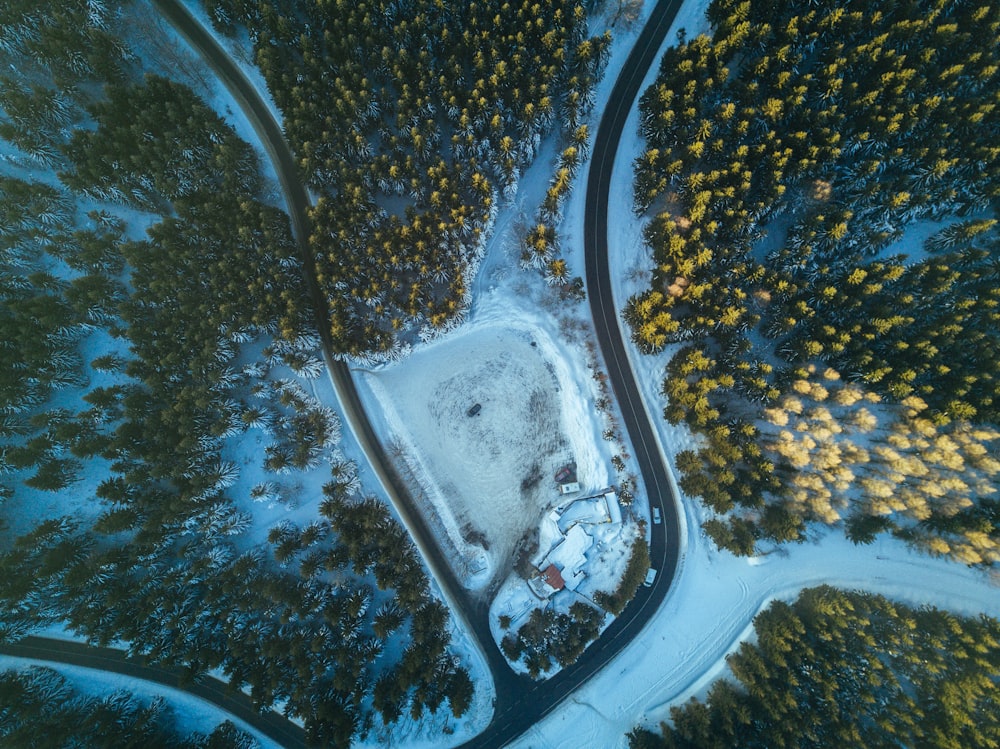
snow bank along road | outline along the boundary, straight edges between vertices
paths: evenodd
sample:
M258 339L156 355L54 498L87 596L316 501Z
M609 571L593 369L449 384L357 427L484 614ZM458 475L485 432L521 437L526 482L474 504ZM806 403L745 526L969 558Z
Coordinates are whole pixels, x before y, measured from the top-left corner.
M635 598L615 623L624 622L630 638L638 632L663 601L673 581L679 560L681 506L664 452L660 448L655 426L642 398L625 348L610 276L608 244L608 211L612 172L622 132L643 81L684 0L660 0L619 75L598 129L588 176L584 223L584 245L587 287L597 338L643 480L651 509L660 508L663 522L650 526L650 558L657 575L651 588L640 588Z
M649 616L647 603L660 604L664 599L676 572L680 545L680 501L671 481L665 455L659 446L655 428L646 409L626 352L610 277L608 243L608 206L613 167L622 131L642 83L683 0L660 0L619 75L598 129L588 179L585 206L584 244L587 289L598 340L627 431L630 437L651 507L661 509L664 523L651 525L651 565L658 573L651 589L640 589L635 601L620 617L637 619L640 626Z
M670 492L667 470L627 362L608 276L607 243L607 205L611 169L623 125L643 79L680 6L682 0L659 0L615 84L596 138L588 185L585 234L588 285L598 338L651 501L663 509L664 525L653 525L652 558L660 573L652 589L642 588L634 600L577 663L546 682L536 683L513 673L494 644L489 633L486 604L468 596L445 561L434 538L391 468L363 409L346 365L332 359L323 312L324 302L311 270L313 266L307 242L309 198L296 170L296 162L275 119L251 83L206 29L176 0L153 0L153 4L214 70L251 122L274 164L287 203L293 231L302 253L323 343L323 356L345 417L453 609L469 626L490 666L497 694L494 719L486 731L465 746L499 747L519 736L607 663L638 633L666 595L677 564L679 524L676 499ZM2 649L9 654L100 668L164 683L186 690L237 715L287 747L304 745L299 727L275 715L290 733L282 738L242 714L230 689L203 689L205 682L179 686L177 673L132 662L119 651L32 637L20 644ZM15 648L28 648L31 652L15 652Z

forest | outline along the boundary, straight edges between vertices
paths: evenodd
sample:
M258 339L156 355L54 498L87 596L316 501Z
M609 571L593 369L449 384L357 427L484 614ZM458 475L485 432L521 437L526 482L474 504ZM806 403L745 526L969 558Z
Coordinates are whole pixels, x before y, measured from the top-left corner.
M501 642L501 648L505 656L512 662L522 661L532 679L538 679L556 665L563 668L575 662L591 641L597 638L606 617L606 613L580 600L571 605L568 613L557 612L552 608L534 608L528 619L517 632L507 634Z
M792 2L715 0L707 10L713 34L679 39L662 60L656 82L640 98L640 128L645 150L635 163L635 201L653 261L648 288L629 299L625 313L635 341L644 352L671 351L662 386L667 421L687 424L702 438L699 448L676 456L684 493L699 497L711 512L703 527L720 546L739 554L754 554L780 543L807 539L813 528L836 524L856 543L867 543L886 531L931 554L948 556L969 565L994 566L1000 559L1000 502L997 498L1000 317L997 266L1000 238L996 215L1000 186L1000 9L993 3L914 0L881 3L823 0L803 6Z
M661 734L639 727L628 734L631 749L804 749L826 747L926 747L930 749L961 749L996 746L1000 740L1000 717L996 709L1000 693L996 667L1000 660L1000 622L987 616L962 617L931 607L913 608L876 595L824 587L803 590L794 602L775 601L754 620L754 641L744 641L727 662L733 677L715 680L703 701L695 699L671 710L671 725L661 724Z
M0 673L0 741L8 746L31 748L81 746L97 749L116 749L120 747L141 747L153 749L254 749L260 745L252 736L240 730L227 720L208 734L197 732L186 733L178 729L171 709L161 697L146 704L122 689L101 697L82 693L54 669L33 666L21 671L12 669Z
M246 28L253 43L258 65L282 114L286 133L304 177L318 198L311 212L311 247L317 280L326 297L333 350L339 355L397 355L416 336L428 337L459 323L468 303L469 288L501 201L514 195L520 173L535 156L542 137L559 128L565 142L538 226L526 240L525 255L557 284L570 281L552 226L587 144L588 132L581 119L593 104L593 90L607 56L610 35L588 37L586 10L576 0L489 0L467 3L425 1L360 3L241 0L206 0L206 7L223 32Z
M415 719L443 709L458 718L474 697L470 676L450 648L448 610L430 592L428 578L405 531L380 501L360 495L356 469L339 451L340 419L310 392L310 381L324 372L301 259L284 212L265 202L258 156L195 90L128 46L145 32L130 7L79 0L41 6L28 0L3 0L0 11L0 133L4 157L0 168L0 483L7 527L0 534L0 638L9 641L56 622L97 644L126 643L131 656L182 667L190 680L213 668L225 673L234 689L247 688L261 709L276 706L304 722L309 742L340 747L404 716ZM66 706L52 704L54 722L81 716L157 732L158 714L119 698L106 704L66 695ZM315 511L260 528L255 502L273 515L311 501ZM178 739L184 746L242 746L242 739L229 735ZM66 508L24 530L33 505ZM37 715L11 716L10 731L24 731ZM39 676L59 699L66 691L55 676Z

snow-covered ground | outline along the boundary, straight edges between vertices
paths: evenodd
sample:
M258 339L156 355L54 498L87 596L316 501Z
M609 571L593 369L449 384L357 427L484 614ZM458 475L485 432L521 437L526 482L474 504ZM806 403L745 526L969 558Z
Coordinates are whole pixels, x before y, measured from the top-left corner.
M516 306L523 298L495 288L459 331L424 346L402 361L359 373L358 381L368 412L381 429L383 439L418 491L424 511L446 536L456 570L470 588L482 587L497 573L505 574L518 542L560 498L553 477L559 467L575 459L582 491L596 491L607 486L610 455L595 417L593 383L588 380L583 356L571 353L546 313ZM467 415L475 404L481 407L476 415Z
M221 453L229 474L223 483L231 488L238 509L250 519L246 531L236 541L244 547L262 543L271 527L286 522L301 526L317 518L322 486L330 477L330 464L348 460L356 463L362 488L374 492L379 484L350 430L341 435L310 469L281 475L263 469L264 448L274 441L272 427L286 408L277 407L275 392L264 391L261 398L246 397L247 405L264 405L269 413L263 427L227 437ZM265 182L265 202L283 206L274 169L253 128L223 85L152 8L142 4L131 9L129 21L134 32L135 51L145 68L190 85L257 151ZM477 686L469 712L458 722L445 709L416 723L407 717L384 730L381 737L370 739L372 747L389 744L439 745L443 734L465 741L481 731L492 717L493 688L486 663L458 622L451 621L453 650ZM86 524L107 507L94 498L94 486L107 475L107 461L89 459L70 491L45 492L19 486L13 498L4 503L4 519L9 525L0 537L0 545L35 526L40 520L69 515ZM331 381L317 360L318 370L303 377L275 359L264 376L270 386L279 380L291 382L314 405L340 409ZM123 688L150 697L160 689L142 681L88 669L75 669L53 666L73 676L80 688L94 693ZM229 715L179 691L171 690L173 704L185 730L208 730ZM87 407L81 397L87 388L118 383L122 378L87 367L85 384L55 392L49 404L77 411ZM129 358L123 343L98 330L79 344L83 362L112 353ZM0 140L0 161L4 174L58 185L53 175L22 167L21 160L5 140ZM129 238L140 240L158 217L117 205L111 211L125 219ZM221 37L271 108L277 113L258 70L247 64L246 41L228 44ZM233 365L269 368L261 362L262 341L248 342ZM56 624L37 634L53 637L84 641ZM57 260L46 269L63 279L76 275ZM254 501L250 489L266 483L275 488ZM190 9L198 15L198 3L192 3Z
M640 722L654 729L669 716L669 707L693 696L703 697L709 683L725 673L725 656L752 632L751 619L773 599L793 600L800 589L824 583L875 592L912 605L928 604L970 615L985 613L1000 617L1000 592L983 574L943 560L934 560L910 551L899 541L883 539L868 547L854 547L836 530L817 543L788 548L787 553L746 560L713 549L710 541L695 531L689 537L680 571L663 606L634 641L617 658L512 746L527 749L568 749L581 746L626 747L625 733ZM699 520L689 500L687 521L694 528Z
M583 303L558 300L536 272L518 268L519 240L545 193L559 149L552 137L541 142L536 160L521 177L515 194L502 208L474 282L471 303L464 325L432 344L417 344L415 353L401 361L368 370L358 368L356 378L366 410L412 485L464 584L473 589L502 580L503 567L524 532L536 528L543 514L556 503L550 475L568 459L575 459L583 490L598 490L637 472L627 443L609 444L605 432L619 420L615 403L605 415L596 404L601 394L592 379L602 365ZM584 163L560 227L563 254L573 274L584 274L582 236ZM593 134L617 75L653 5L649 2L632 28L616 28L609 62L589 124ZM622 201L624 230L634 232L634 253L643 252L635 220L628 208L631 201ZM640 518L649 512L640 487L632 513ZM623 459L626 469L615 476L609 470L609 459L616 454ZM521 488L522 481L530 485L537 466L542 475L537 490ZM608 19L595 17L591 33L603 33ZM478 402L484 407L478 417L466 417L466 410ZM632 195L629 182L614 194Z
M536 273L517 269L517 232L545 193L556 148L546 141L536 164L523 175L514 202L500 213L488 253L473 284L472 306L466 324L442 339L420 346L408 359L358 374L365 406L384 442L400 444L415 478L441 519L440 532L450 539L457 557L469 556L465 573L469 587L483 586L506 560L523 532L537 527L546 510L558 501L551 474L567 458L575 458L584 491L600 489L616 480L608 471L613 445L601 437L606 425L598 413L584 304L558 301ZM869 547L853 547L838 532L781 553L746 561L718 551L699 533L700 510L694 501L682 497L683 559L667 600L634 643L514 745L524 747L625 746L624 733L641 720L650 725L667 717L669 706L699 693L725 669L724 656L751 632L752 617L774 597L791 598L804 586L828 583L878 592L912 603L930 603L960 612L1000 614L1000 594L985 576L954 564L919 556L889 538ZM632 212L632 161L641 151L634 110L621 141L613 179L609 239L618 308L648 279L650 263L641 238L642 224ZM492 694L488 672L465 634L455 631L456 648L471 669L479 694L471 712L459 725L442 714L419 725L402 724L369 739L369 746L433 747L456 745L482 730L489 721ZM660 386L669 351L657 357L631 356L662 449L670 456L693 445L691 433L663 422ZM562 247L573 274L583 275L584 163L563 215ZM611 57L590 124L592 134L631 44L653 5L650 0L632 30L616 29ZM260 530L286 513L298 523L310 512L318 487L311 481L299 506L252 507ZM703 15L709 0L686 0L664 46L672 45L681 26L690 38L706 28ZM223 90L207 94L247 141L258 142ZM342 450L358 463L362 485L371 492L379 485L346 429ZM331 407L336 401L325 377L312 381L313 395ZM536 488L520 489L537 461L541 478ZM264 96L267 92L253 66L242 64ZM178 712L198 717L202 708L176 703ZM646 508L640 487L634 511L641 516ZM465 416L475 402L483 406L479 417ZM241 463L247 456L234 451L227 457ZM655 65L643 84L648 87L656 75ZM98 678L89 670L80 682Z
M495 691L489 669L484 657L458 619L453 616L451 620L451 643L449 648L461 661L461 665L466 668L475 687L473 699L468 711L459 719L454 719L446 704L435 714L423 716L419 721L415 721L406 713L394 723L384 727L376 717L374 728L365 740L356 740L352 745L353 749L383 749L388 746L409 749L440 749L465 743L484 731L492 719Z

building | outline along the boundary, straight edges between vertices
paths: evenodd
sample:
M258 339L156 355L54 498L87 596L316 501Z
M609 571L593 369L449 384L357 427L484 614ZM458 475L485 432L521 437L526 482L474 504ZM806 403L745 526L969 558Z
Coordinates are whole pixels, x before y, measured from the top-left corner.
M559 488L560 494L565 495L580 491L581 486L577 481L568 482L559 484Z
M559 570L554 564L550 564L543 572L542 575L544 582L555 591L562 590L565 586L565 582Z
M539 573L527 582L535 595L545 600L563 589L575 590L587 577L587 553L595 543L595 537L601 526L622 524L621 510L613 490L609 489L597 495L569 501L566 505L552 510L544 517L539 528L539 550L531 561Z
M566 505L555 519L561 533L566 533L576 524L593 525L609 523L621 523L621 515L616 496L613 491L608 491L602 494L577 499Z
M542 599L546 599L565 588L566 584L558 567L553 564L549 564L545 569L540 571L538 575L528 581L529 587L536 596Z
M586 576L584 569L587 563L586 554L593 544L593 539L580 525L576 525L550 550L543 564L553 565L559 569L565 587L574 591Z

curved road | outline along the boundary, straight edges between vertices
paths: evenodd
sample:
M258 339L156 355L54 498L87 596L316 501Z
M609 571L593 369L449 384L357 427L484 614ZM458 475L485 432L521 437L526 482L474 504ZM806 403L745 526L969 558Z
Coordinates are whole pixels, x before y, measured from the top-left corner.
M597 337L651 505L660 507L664 523L651 525L650 553L652 566L659 571L652 587L640 587L633 600L577 662L545 682L534 683L506 708L498 703L496 715L487 730L462 747L496 747L511 742L554 709L580 685L615 657L641 630L665 598L674 577L679 559L680 505L668 476L669 470L637 387L622 337L610 277L607 236L611 175L622 131L645 76L651 67L683 0L659 0L619 74L599 123L588 177L584 221L584 243L587 287Z
M328 306L315 278L315 263L309 243L310 234L308 212L311 202L299 173L297 163L280 126L254 86L215 39L178 0L152 0L154 6L208 63L244 112L271 158L285 197L293 232L305 270L304 275L316 317L316 326L322 340L322 351L328 372L345 417L379 479L452 606L466 621L489 660L495 675L500 664L513 675L492 641L486 618L469 616L467 612L476 610L466 599L466 594L437 545L429 528L413 504L402 482L393 470L365 412L346 363L332 358L326 312ZM496 655L490 659L490 650Z
M647 412L628 357L619 322L610 274L608 244L608 211L612 172L621 135L642 83L683 0L660 0L621 72L602 117L596 138L587 184L584 224L584 246L586 269L586 284L599 346L604 356L610 380L633 446L651 506L661 508L663 523L651 525L650 565L659 572L647 598L657 605L662 602L673 580L679 559L681 506L669 477L670 468L662 451L651 420L658 417Z
M499 747L520 736L614 657L639 632L667 594L678 560L678 505L667 478L667 468L635 382L621 336L610 282L607 252L607 209L612 165L624 124L643 80L681 4L681 0L659 0L618 77L597 131L588 181L585 222L586 278L598 339L651 502L661 507L664 523L652 526L651 557L659 573L652 588L642 588L622 613L577 662L543 683L514 674L491 639L486 603L466 592L445 560L434 537L394 472L367 418L346 365L332 358L324 316L325 302L314 277L307 212L310 202L283 132L257 91L218 43L177 0L152 0L154 5L209 63L252 123L274 164L288 205L293 231L307 271L307 283L323 339L324 359L345 414L369 460L440 585L454 612L464 620L488 661L496 689L495 717L487 729L464 747ZM79 649L71 658L96 658L92 666L170 684L212 701L287 746L302 746L304 738L296 725L272 713L293 732L281 740L241 714L238 706L230 707L230 699L239 699L227 688L202 690L208 679L191 685L177 684L179 674L130 661L119 651L28 637L24 642L1 649L15 656L18 647L30 648L33 658L87 665L71 659L65 648Z
M297 162L278 123L255 87L216 40L179 0L151 0L154 6L206 61L246 115L272 161L285 197L293 232L305 270L305 278L316 317L316 326L321 336L324 361L344 415L379 480L429 567L453 613L462 620L486 659L492 675L500 704L506 695L519 692L530 680L513 672L494 643L489 627L488 608L464 589L448 563L433 533L416 507L403 482L394 470L366 414L347 365L332 356L326 313L327 304L315 278L315 263L309 243L310 235L308 213L311 202L298 170Z
M145 664L142 660L130 658L121 650L41 637L29 636L16 643L0 645L0 653L11 656L57 662L115 673L176 688L212 703L244 722L280 745L289 748L306 747L304 730L278 713L268 710L261 712L256 709L251 698L242 692L233 690L227 683L208 676L202 676L193 681L180 669Z

